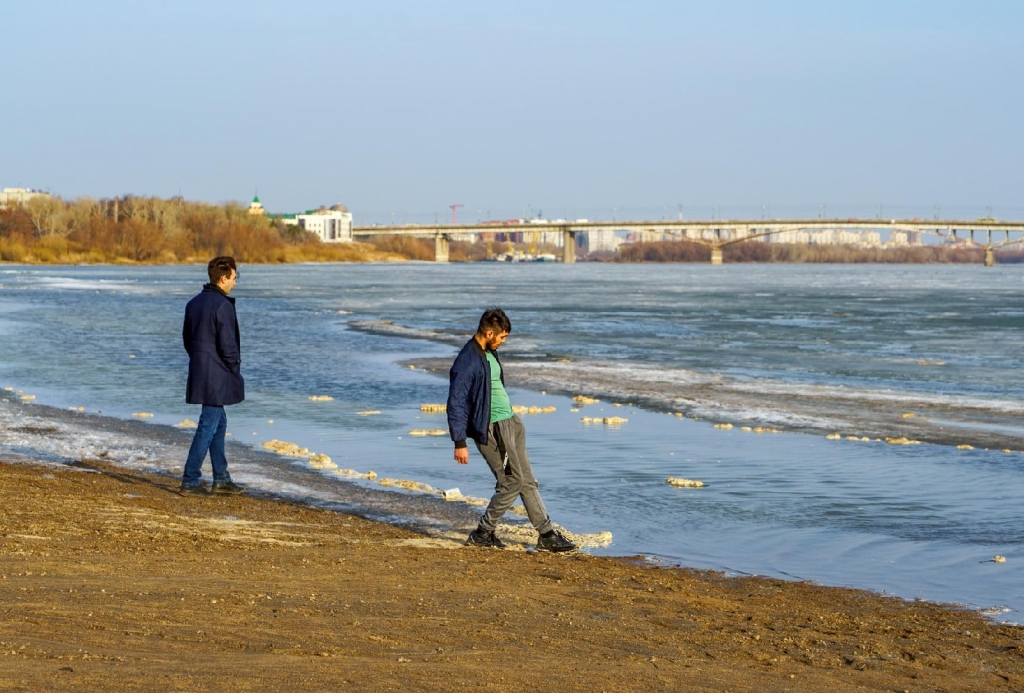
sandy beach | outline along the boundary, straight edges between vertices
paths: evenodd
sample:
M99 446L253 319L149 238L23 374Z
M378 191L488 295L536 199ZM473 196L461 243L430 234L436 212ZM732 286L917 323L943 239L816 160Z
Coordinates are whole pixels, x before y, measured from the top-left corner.
M390 525L265 497L183 498L176 494L177 480L86 460L71 466L3 462L0 496L0 689L15 691L64 690L275 690L722 691L964 691L1024 689L1024 652L1020 627L992 624L976 613L846 589L663 567L649 560L473 549Z

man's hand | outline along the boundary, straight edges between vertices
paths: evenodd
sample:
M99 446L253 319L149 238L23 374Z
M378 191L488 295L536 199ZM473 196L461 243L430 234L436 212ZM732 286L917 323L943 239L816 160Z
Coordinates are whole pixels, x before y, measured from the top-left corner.
M468 464L469 458L469 452L468 448L456 448L454 452L454 460L460 464Z

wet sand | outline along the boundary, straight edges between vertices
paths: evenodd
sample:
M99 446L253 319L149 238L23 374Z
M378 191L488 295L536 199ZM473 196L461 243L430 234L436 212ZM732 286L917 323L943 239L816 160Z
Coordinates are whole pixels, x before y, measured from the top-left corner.
M275 691L279 690L720 691L935 691L1024 690L1024 646L1020 627L990 624L980 614L852 590L657 566L646 560L472 549L455 542L336 512L258 497L183 498L176 494L177 480L86 460L73 467L0 462L0 690Z

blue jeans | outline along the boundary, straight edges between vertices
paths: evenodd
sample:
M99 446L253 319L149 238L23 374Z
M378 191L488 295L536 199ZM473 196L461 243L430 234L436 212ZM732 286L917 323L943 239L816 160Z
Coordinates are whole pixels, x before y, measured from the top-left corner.
M192 441L185 466L182 486L196 486L200 484L202 464L209 450L214 482L230 481L225 454L225 436L227 421L224 406L215 406L203 405L196 432Z

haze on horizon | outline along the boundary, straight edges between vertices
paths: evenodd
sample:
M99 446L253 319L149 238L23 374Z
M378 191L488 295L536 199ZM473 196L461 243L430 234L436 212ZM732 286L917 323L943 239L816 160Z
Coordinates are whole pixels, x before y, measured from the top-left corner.
M427 222L449 218L448 204L462 203L461 220L531 216L590 218L880 216L1024 219L1021 166L1024 142L1018 115L1024 110L1024 4L1012 1L718 2L431 2L125 2L42 2L2 4L4 84L0 124L0 185L41 188L66 198L128 194L247 203L256 190L270 213L298 211L343 201L360 223Z

